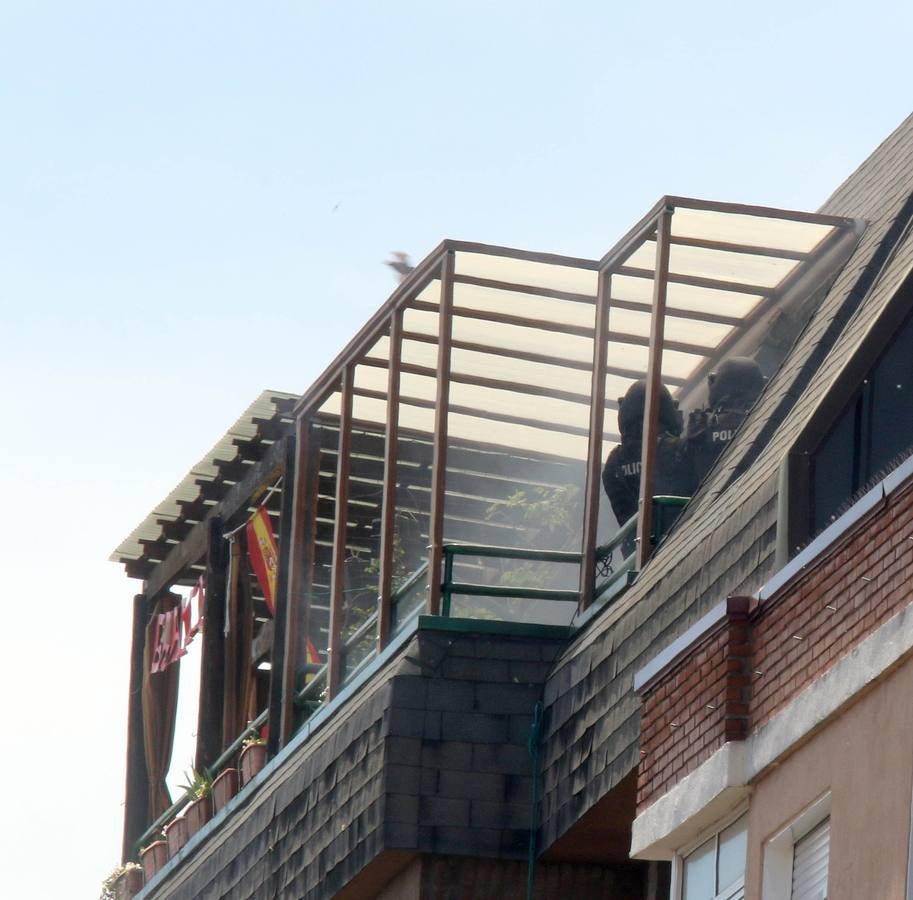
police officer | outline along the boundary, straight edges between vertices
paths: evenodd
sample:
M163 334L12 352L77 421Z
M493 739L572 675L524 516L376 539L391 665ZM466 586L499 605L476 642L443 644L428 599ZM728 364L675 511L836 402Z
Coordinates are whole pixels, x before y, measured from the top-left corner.
M631 385L625 395L618 402L618 424L622 442L609 453L602 475L603 484L619 526L625 523L638 510L642 445L643 421L645 409L646 380L638 380ZM660 385L660 405L654 483L654 494L682 494L687 486L687 463L683 458L682 446L679 436L683 429L682 415L668 390Z
M723 361L715 373L708 375L708 407L690 412L686 437L687 450L691 469L691 483L688 495L693 492L726 447L756 401L766 381L758 365L753 359L742 357L733 357Z

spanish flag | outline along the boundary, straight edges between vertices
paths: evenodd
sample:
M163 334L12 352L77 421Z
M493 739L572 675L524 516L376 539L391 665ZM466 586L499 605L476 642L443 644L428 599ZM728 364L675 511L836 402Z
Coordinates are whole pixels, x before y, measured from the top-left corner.
M247 523L246 530L248 553L252 567L263 592L270 614L275 616L275 601L279 559L278 548L274 538L269 515L265 507L260 507Z

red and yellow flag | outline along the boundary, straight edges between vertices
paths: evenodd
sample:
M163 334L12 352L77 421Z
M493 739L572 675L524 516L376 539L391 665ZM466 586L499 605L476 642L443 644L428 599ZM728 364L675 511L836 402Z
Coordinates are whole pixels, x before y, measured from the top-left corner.
M249 557L255 574L263 592L270 614L275 616L275 599L279 560L277 543L274 539L269 515L265 507L260 507L247 523L246 530Z

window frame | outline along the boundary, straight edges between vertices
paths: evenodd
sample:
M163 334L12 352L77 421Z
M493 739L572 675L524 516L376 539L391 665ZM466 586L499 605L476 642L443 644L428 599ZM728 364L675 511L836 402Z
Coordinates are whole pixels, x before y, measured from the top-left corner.
M795 845L831 816L831 793L828 792L814 801L795 817L783 828L766 841L762 848L762 873L761 900L791 900L794 852Z
M812 489L812 457L833 429L847 406L849 398L854 397L871 369L875 366L913 314L913 270L902 279L878 317L834 379L803 427L782 461L779 476L779 496L776 557L777 568L781 568L813 537L811 527Z
M670 900L683 900L685 865L688 856L711 839L715 839L715 865L718 864L719 842L720 834L743 817L746 817L746 833L747 831L747 815L749 807L748 803L742 803L731 812L701 831L697 836L674 853L672 859ZM742 877L714 895L713 900L735 900L741 890L744 897L745 877L743 872ZM747 851L746 853L746 869L747 867Z

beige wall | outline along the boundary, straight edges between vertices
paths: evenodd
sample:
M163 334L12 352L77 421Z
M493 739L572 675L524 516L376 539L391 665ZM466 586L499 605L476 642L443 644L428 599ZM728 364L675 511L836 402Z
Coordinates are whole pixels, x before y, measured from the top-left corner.
M905 900L905 889L913 776L913 661L907 661L804 745L759 780L752 795L749 823L749 854L746 881L746 900L761 900L762 843L782 829L805 808L825 793L831 791L831 833L828 900Z
M421 877L422 867L420 859L415 859L408 868L397 876L382 890L376 895L378 900L419 900L421 893Z

